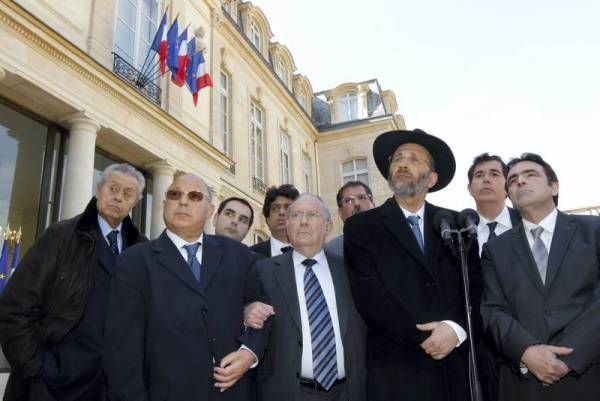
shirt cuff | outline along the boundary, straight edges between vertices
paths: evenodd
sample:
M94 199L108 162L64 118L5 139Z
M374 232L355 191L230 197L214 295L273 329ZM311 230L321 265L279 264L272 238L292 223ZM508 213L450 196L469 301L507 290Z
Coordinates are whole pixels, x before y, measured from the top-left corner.
M244 345L241 345L239 349L240 350L246 350L250 352L253 356L255 361L253 365L250 366L250 370L251 369L255 368L258 364L258 359L256 355L251 349Z
M457 347L459 347L467 338L467 334L463 328L461 326L454 322L449 320L445 320L441 322L448 324L453 330L457 336L458 338L458 342L456 346Z

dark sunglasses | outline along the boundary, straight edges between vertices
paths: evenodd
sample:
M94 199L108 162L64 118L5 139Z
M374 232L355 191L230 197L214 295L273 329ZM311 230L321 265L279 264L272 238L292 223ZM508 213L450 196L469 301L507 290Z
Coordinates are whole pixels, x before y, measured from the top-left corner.
M200 202L204 199L204 194L199 191L183 191L174 189L166 190L166 198L170 200L177 201L181 199L183 195L187 195L188 199L193 202Z

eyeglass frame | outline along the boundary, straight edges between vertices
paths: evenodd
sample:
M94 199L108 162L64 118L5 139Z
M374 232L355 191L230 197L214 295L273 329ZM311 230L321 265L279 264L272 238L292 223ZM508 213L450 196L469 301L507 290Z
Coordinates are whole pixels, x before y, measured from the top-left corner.
M178 201L185 195L189 200L195 203L200 203L206 197L204 193L201 191L194 190L188 191L184 191L176 189L170 189L165 192L165 197L167 200ZM196 200L189 196L189 194L198 194L200 198ZM178 194L176 198L169 197L169 192L173 193L177 193Z

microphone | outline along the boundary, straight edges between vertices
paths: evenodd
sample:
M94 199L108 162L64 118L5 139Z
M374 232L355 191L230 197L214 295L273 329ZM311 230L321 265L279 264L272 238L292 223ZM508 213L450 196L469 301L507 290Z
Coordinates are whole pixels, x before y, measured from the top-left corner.
M456 222L453 214L447 210L440 210L434 215L433 222L434 226L440 233L443 240L449 244L452 240L452 234L453 228L456 224Z
M458 222L460 226L467 232L469 237L477 238L477 227L480 219L478 214L474 209L467 208L460 212L458 218Z

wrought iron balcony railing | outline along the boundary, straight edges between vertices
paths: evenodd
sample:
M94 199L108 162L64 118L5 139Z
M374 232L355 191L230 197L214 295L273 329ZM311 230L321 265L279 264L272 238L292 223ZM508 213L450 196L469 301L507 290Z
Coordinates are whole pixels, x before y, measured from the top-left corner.
M259 178L257 177L253 177L253 189L254 189L262 193L266 193L267 189L267 185Z
M161 90L151 79L151 77L144 75L119 55L113 52L114 61L113 64L113 72L141 93L145 97L159 107L161 104Z

